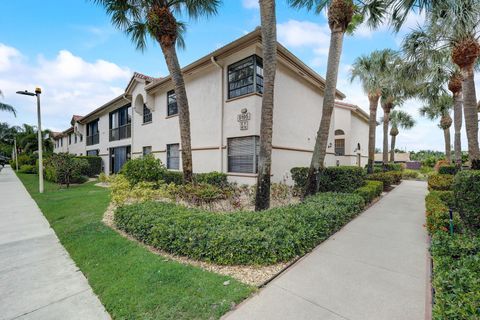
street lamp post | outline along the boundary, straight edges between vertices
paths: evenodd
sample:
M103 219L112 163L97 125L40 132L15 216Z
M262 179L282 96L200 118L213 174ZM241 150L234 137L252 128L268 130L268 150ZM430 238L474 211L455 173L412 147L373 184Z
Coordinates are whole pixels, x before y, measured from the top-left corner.
M17 91L17 94L25 95L30 96L36 96L37 100L37 114L38 126L37 130L38 136L37 135L38 144L39 166L38 171L39 169L39 194L44 192L43 169L43 144L42 137L41 120L40 97L41 93L41 89L37 86L34 93L26 91L28 90L22 91Z

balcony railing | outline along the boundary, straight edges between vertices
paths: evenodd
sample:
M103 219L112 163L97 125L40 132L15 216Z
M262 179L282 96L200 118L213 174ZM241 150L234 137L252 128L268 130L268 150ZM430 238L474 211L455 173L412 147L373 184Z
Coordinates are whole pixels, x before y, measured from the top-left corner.
M117 127L119 128L110 129L109 140L110 141L115 141L124 139L132 137L131 136L131 124L126 124L128 125L124 125Z
M87 146L94 145L99 143L99 135L98 133L90 136L87 136L86 140Z

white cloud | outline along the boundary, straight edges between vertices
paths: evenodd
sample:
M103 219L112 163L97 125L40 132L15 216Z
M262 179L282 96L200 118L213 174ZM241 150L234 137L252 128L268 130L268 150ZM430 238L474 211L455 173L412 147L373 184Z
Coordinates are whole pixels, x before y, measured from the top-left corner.
M14 93L19 90L33 90L37 86L42 87L42 115L44 127L59 130L66 129L73 114L85 114L122 93L131 74L129 69L104 60L88 61L66 50L61 50L53 59L40 56L27 63L20 51L4 44L0 44L0 87L5 95L5 101L17 108L17 118L5 113L1 113L1 121L6 121L13 124L36 123L35 104L34 100L24 96L19 96Z
M259 4L258 0L243 0L242 3L244 8L251 9L255 9L259 8Z
M329 45L330 35L330 31L327 24L322 25L308 21L289 20L287 22L278 24L277 28L278 32L278 37L281 43L291 47L309 47L313 48L317 54L327 54Z

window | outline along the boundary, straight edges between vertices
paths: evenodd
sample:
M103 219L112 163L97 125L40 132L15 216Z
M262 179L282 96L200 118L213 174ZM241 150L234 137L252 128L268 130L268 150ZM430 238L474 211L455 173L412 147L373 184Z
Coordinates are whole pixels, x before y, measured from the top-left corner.
M77 134L74 134L74 142L76 145L77 141Z
M87 143L86 141L87 146L94 145L99 143L99 120L97 119L87 124Z
M167 116L171 116L179 114L178 113L178 109L176 95L173 89L167 93Z
M345 135L344 131L339 129L335 130L335 135Z
M60 140L60 144L62 148L63 146L63 136Z
M98 156L99 154L99 150L97 149L95 150L87 150L86 153L87 156Z
M131 137L131 105L127 105L116 110L110 113L109 118L109 124L110 130L109 141L115 141L125 139Z
M142 152L143 156L145 156L149 154L151 154L152 150L152 147L150 146L145 146L144 148L143 146L143 150Z
M167 169L174 169L178 170L179 168L179 144L170 144L168 145L167 146Z
M257 173L258 165L259 143L259 136L250 136L248 137L232 138L228 139L228 172L237 173Z
M261 58L255 55L253 55L228 67L228 99L233 98L255 92L259 93L263 93L263 63Z
M69 139L69 146L72 142L72 134L69 134L68 139L69 137L68 141Z
M152 122L152 114L150 109L144 104L143 107L143 124Z
M335 154L338 156L344 156L345 154L345 139L335 139Z
M83 134L80 134L80 142L84 141L83 140Z

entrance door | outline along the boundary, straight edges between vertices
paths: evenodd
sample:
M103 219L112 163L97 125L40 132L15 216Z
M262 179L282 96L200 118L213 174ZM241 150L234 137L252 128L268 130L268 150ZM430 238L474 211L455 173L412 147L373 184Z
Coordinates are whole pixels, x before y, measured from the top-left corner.
M114 174L118 173L126 162L130 159L131 156L130 151L130 146L126 146L122 147L110 148L110 172Z

